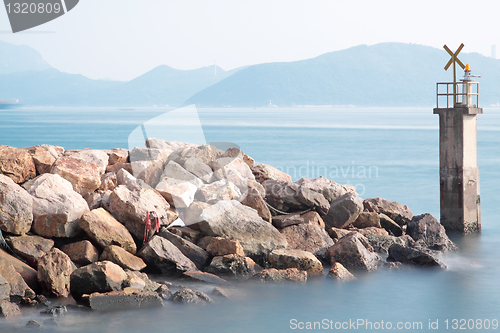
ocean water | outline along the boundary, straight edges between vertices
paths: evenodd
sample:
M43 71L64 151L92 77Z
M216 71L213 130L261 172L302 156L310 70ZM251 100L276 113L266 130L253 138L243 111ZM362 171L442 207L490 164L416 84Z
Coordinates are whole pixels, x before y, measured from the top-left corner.
M392 330L424 332L453 330L463 328L470 331L492 330L500 318L499 255L500 234L499 207L497 190L500 186L500 109L484 108L484 114L478 116L478 164L481 168L482 236L454 237L461 249L460 253L441 258L450 268L445 271L411 269L399 271L382 270L358 277L353 283L341 284L322 278L311 280L305 285L286 284L282 285L247 282L235 282L229 289L230 299L215 299L217 304L205 306L182 306L167 304L162 309L108 313L74 312L57 320L58 327L46 326L47 331L68 332L135 332L143 330L154 332L285 332L306 329L308 321L317 330L357 330L366 332ZM415 215L428 212L439 218L438 117L429 109L407 108L316 108L198 109L198 115L207 142L230 142L237 145L258 163L270 164L291 174L293 178L326 176L334 181L355 185L362 198L381 197L407 204ZM22 147L45 143L62 146L67 149L87 148L106 149L117 147L128 148L128 136L137 126L171 110L152 108L135 109L95 108L37 108L0 111L0 144ZM29 319L44 320L36 310L28 311L20 321L12 322L0 321L0 330L20 330ZM198 284L193 286L210 293L214 286Z

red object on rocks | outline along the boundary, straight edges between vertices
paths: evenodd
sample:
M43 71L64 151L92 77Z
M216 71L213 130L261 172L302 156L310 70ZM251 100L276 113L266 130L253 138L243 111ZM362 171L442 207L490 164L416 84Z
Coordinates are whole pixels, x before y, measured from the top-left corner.
M159 228L160 222L159 224L159 219L158 215L156 211L148 211L146 219L144 234L143 246L149 239L149 234L151 227L151 215L152 217L153 215L156 228L156 232L159 232Z

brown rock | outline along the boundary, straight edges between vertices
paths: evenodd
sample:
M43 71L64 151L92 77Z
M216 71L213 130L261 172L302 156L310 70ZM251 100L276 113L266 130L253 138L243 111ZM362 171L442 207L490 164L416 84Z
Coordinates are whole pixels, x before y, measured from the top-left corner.
M268 268L270 269L265 269L258 273L257 276L261 281L284 282L288 282L288 281L305 283L307 280L307 272L300 270L296 268L289 268L280 270L273 268Z
M99 166L99 172L101 175L105 173L109 158L107 153L102 150L96 150L91 149L87 150L83 150L77 153L71 155L71 158L77 159L83 161Z
M230 254L222 256L217 256L213 258L211 263L206 269L207 272L218 275L243 276L251 276L261 269L251 258L235 254Z
M131 163L122 163L118 162L118 163L108 165L106 169L106 173L119 173L117 172L121 169L125 169L124 170L131 174L133 173L133 169Z
M10 178L5 175L0 174L0 229L17 235L21 235L27 232L31 229L33 218L33 199L22 187L18 185Z
M327 259L332 263L337 262L341 263L344 267L350 271L373 271L377 269L377 265L380 258L374 251L368 240L362 235L356 232L352 232L338 240L333 246L329 248L326 254Z
M9 282L4 278L0 274L0 300L9 300L10 298L10 294L11 290Z
M136 254L137 247L132 236L125 226L116 220L112 215L102 208L98 208L83 215L80 220L79 225L85 232L88 236L103 248L105 248L110 245L117 245L123 248L132 254Z
M245 256L243 249L241 245L238 240L234 240L226 238L218 237L213 237L210 242L206 249L212 256L223 256L229 254L237 254L241 256Z
M403 233L401 226L399 225L389 217L386 215L382 213L379 214L380 222L382 227L393 235L396 236L401 236Z
M357 230L357 232L361 233L362 235L366 236L370 234L383 235L389 235L389 234L385 229L381 228L371 227L367 227L369 228L365 228Z
M109 245L111 246L106 247L103 252L100 256L100 261L104 261L107 260L115 263L123 268L135 271L139 271L145 268L147 266L142 259L133 255L122 248L118 246L114 245Z
M124 290L120 290L103 293L93 293L89 295L85 295L83 298L83 302L87 304L93 311L110 311L117 310L122 311L130 309L145 309L161 307L164 306L160 297L156 292L149 292L143 291L133 288L125 288Z
M143 239L146 220L148 211L155 211L158 215L161 226L169 226L168 211L170 207L166 200L157 192L151 189L143 189L135 191L131 191L123 185L119 185L110 195L110 211L119 221L123 223L130 233L138 239ZM149 234L154 235L155 226L152 225Z
M370 244L374 249L376 253L388 254L388 250L393 244L397 244L408 247L414 247L414 241L410 236L406 235L398 237L387 235L370 234L365 236Z
M109 159L108 162L108 167L114 165L121 163L127 163L129 160L129 152L127 149L119 148L115 148L108 152Z
M344 228L355 221L362 211L363 209L363 203L362 199L358 197L356 193L347 193L332 202L329 210L327 215L322 217L325 223L326 229L329 229L333 227L340 228Z
M22 316L22 314L18 306L19 305L17 305L6 300L0 300L0 316L4 318L9 318L18 317Z
M124 282L127 278L127 275L121 267L109 261L102 262L97 262L78 268L71 274L70 283L71 294L77 298L84 294L90 294L96 292L107 292L115 290L121 290Z
M6 240L8 244L14 252L16 254L28 262L29 265L35 268L37 267L39 259L45 255L49 250L53 248L54 244L53 240L44 238L39 236L24 235L24 236L15 237L13 236L7 238Z
M183 288L175 293L170 300L176 303L191 304L196 304L213 303L212 299L202 292L193 290L187 288Z
M10 296L15 298L19 300L24 297L33 298L36 296L35 292L28 286L20 274L16 270L13 265L9 260L0 260L0 275L6 280L7 280L10 286Z
M111 173L106 173L101 176L101 184L99 188L99 191L105 192L106 191L113 191L117 186L117 178L116 173L110 172Z
M243 160L251 169L255 166L255 160L244 153L239 149L237 148L229 148L219 157L228 157L239 158Z
M32 230L40 236L49 237L75 237L81 230L78 224L80 217L85 213L89 211L88 205L81 195L73 191L72 185L67 181L58 175L50 174L43 174L30 182L28 192L33 198L33 214L34 218Z
M75 263L79 265L87 265L94 262L98 261L99 257L99 254L97 249L91 242L87 240L77 242L68 244L61 247L61 249L64 253L68 255L71 260Z
M201 232L198 231L185 226L181 227L182 226L174 226L169 228L169 231L172 233L182 237L183 238L193 243L197 243L200 239L202 236Z
M318 257L323 257L325 253L334 243L331 237L327 233L324 228L322 228L315 224L301 223L303 224L292 225L280 230L281 234L287 239L288 245L287 249L308 251Z
M375 227L376 228L382 228L380 224L380 218L377 212L362 212L358 217L352 224L354 227L361 228Z
M322 194L330 203L339 198L347 193L355 193L355 187L348 185L341 185L322 176L315 179L307 178L303 178L296 182L297 184L301 186Z
M69 256L57 248L53 248L44 256L38 261L38 279L40 284L44 290L57 297L68 297L70 290L69 284L70 282L70 276L74 269L74 267Z
M51 173L56 174L67 180L72 184L74 191L83 196L87 193L93 192L98 189L101 184L101 180L100 178L101 174L100 167L92 163L69 157L60 157L54 164L51 170Z
M266 202L275 209L284 212L292 212L303 211L312 208L314 209L323 215L327 213L330 206L330 203L326 200L322 194L300 186L294 183L272 180L266 180L261 184L264 186L266 195Z
M328 233L332 239L340 239L350 233L350 231L333 227L328 230Z
M35 165L31 156L28 152L22 149L1 145L0 146L0 174L3 174L12 179L17 184L23 183L30 179L34 178L36 175L36 170Z
M37 145L32 147L24 148L31 156L35 165L36 170L38 175L50 172L52 166L56 160L56 157L49 152L48 150L43 147Z
M351 281L356 279L341 263L337 262L335 262L332 266L328 274L328 278L332 278L342 282L346 282Z
M320 261L311 253L306 251L298 250L276 250L272 251L269 255L269 262L271 267L279 269L296 268L300 270L307 271L308 276L323 275L323 267Z
M256 210L258 214L262 219L266 221L271 222L272 217L271 213L264 200L257 190L253 188L249 188L241 202L244 205L252 208Z
M198 271L186 271L188 272L184 272L183 276L188 277L194 280L205 282L212 284L221 284L225 285L229 283L225 280L221 278L216 275L210 273Z
M204 236L206 237L202 237L197 243L198 246L203 249L206 250L210 242L213 237L214 236Z
M207 262L209 258L209 254L203 249L191 242L183 238L168 231L162 231L158 234L169 241L176 247L188 258L195 264L198 269L203 269Z
M38 282L37 275L37 271L25 263L18 259L10 255L3 250L0 249L0 262L10 263L14 267L15 271L21 275L21 279L25 281L24 285L28 285L32 290L37 292L40 290L40 286ZM10 281L7 277L0 272L0 275L3 275L6 279Z
M408 206L395 202L390 201L382 198L372 198L364 200L363 204L365 211L371 212L382 213L386 215L393 220L400 226L407 224L413 217L412 213Z
M253 167L252 170L253 173L257 182L262 183L267 180L274 180L286 182L291 182L292 180L291 176L269 165L260 164Z
M151 271L163 274L175 274L179 275L186 271L197 270L196 265L188 258L175 246L165 238L155 235L148 243L141 248L137 255L145 261Z
M103 193L93 192L89 193L88 193L83 196L84 200L86 201L88 205L90 210L93 210L98 208L102 206L102 199Z
M146 291L150 292L157 291L162 285L156 282L151 280L146 273L144 273L137 271L130 270L126 270L127 278L123 285L124 288L129 287L137 288Z
M421 214L423 215L414 216L408 224L407 230L407 234L413 238L417 244L417 245L437 251L457 251L458 247L449 239L443 226L430 214Z
M215 287L212 292L212 294L217 296L225 298L229 298L229 296L226 290L219 287Z

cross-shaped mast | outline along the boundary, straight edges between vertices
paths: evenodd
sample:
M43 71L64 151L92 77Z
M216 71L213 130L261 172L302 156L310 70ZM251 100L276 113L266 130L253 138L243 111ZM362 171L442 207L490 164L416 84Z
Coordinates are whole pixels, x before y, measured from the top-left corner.
M445 44L443 48L450 54L451 58L448 62L444 68L447 71L451 64L453 64L453 92L454 106L456 106L457 102L457 97L456 93L457 88L456 73L456 63L458 63L461 68L464 69L465 67L463 63L457 57L460 52L463 49L464 45L463 42L459 47L454 53L453 53Z

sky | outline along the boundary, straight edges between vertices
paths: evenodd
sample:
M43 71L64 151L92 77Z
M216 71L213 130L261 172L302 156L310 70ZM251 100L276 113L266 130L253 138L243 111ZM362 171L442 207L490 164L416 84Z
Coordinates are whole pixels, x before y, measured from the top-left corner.
M0 7L0 40L19 45L28 45L39 51L50 65L64 72L79 74L95 79L130 80L160 65L187 70L216 64L226 70L248 65L270 62L285 62L312 58L325 53L344 49L362 44L371 45L383 42L399 42L420 44L440 48L446 43L453 51L462 43L466 44L463 52L477 52L490 57L492 45L497 45L500 53L500 0L477 0L473 1L423 0L416 1L398 0L227 0L80 0L79 4L68 13L50 22L23 32L12 34L5 7Z

